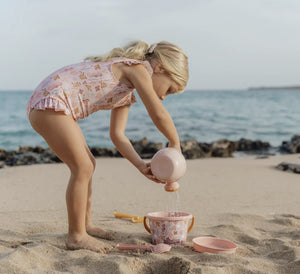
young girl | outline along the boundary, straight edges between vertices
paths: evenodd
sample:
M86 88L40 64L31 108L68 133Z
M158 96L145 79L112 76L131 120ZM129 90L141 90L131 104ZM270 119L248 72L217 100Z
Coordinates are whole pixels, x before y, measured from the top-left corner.
M57 156L69 167L71 174L66 193L69 229L66 244L67 249L87 249L103 253L109 250L111 246L97 240L92 236L109 239L112 235L93 225L91 217L92 187L92 177L95 167L95 160L87 145L82 133L76 121L82 119L99 110L111 110L110 133L111 140L122 155L127 159L143 174L149 179L155 182L162 183L151 174L150 164L143 161L134 149L124 133L130 106L137 101L132 90L136 90L152 120L155 125L169 141L169 147L173 147L181 151L178 135L171 117L160 101L165 99L167 95L183 92L188 80L188 63L187 58L183 51L175 45L167 42L161 42L149 45L141 40L130 44L123 48L115 48L106 56L86 58L84 62L67 66L56 71L43 80L32 94L27 107L27 112L32 128L42 136Z

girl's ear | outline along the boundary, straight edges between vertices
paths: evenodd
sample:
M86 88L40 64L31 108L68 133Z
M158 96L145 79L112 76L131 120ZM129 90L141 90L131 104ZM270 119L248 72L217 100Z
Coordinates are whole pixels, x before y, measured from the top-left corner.
M159 63L157 63L154 67L153 72L156 73L163 73L164 71L164 70L161 64Z

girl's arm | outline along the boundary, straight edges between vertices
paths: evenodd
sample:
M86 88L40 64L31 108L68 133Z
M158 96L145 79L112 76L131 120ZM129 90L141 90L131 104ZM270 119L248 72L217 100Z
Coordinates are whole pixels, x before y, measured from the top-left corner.
M170 115L163 105L160 101L154 89L153 88L152 79L147 71L143 65L135 65L126 68L126 75L129 81L130 81L137 91L146 108L148 113L152 120L155 125L161 132L169 141L169 147L173 147L181 151L180 147L180 143L176 128Z
M126 106L125 106L117 108L111 110L110 129L110 137L112 141L122 155L131 162L134 166L138 168L146 165L145 164L145 163L137 153L128 139L125 135L125 131L130 105Z
M118 150L122 155L124 157L130 161L135 167L149 179L153 181L159 183L163 183L158 180L152 175L150 165L144 162L135 150L129 140L125 135L125 130L127 122L128 114L130 106L127 106L120 107L111 110L110 131L110 137L112 141Z

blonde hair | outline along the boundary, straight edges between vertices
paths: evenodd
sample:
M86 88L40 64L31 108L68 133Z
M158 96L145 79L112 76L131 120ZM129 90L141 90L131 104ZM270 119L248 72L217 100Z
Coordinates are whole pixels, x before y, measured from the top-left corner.
M117 57L121 57L138 60L145 60L149 61L152 66L159 62L160 62L166 73L173 80L179 85L179 89L177 93L182 93L187 84L189 76L188 63L188 58L180 47L171 43L164 41L150 45L143 41L136 41L130 43L122 48L115 48L110 51L107 55L99 56L91 56L84 59L86 61L88 60L93 62L106 61Z

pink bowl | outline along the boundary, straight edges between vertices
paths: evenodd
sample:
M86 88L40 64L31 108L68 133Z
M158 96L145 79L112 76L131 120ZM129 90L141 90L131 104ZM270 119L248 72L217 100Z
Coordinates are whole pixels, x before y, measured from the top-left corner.
M151 169L153 174L160 180L164 182L175 182L183 176L186 170L186 162L184 157L177 149L173 148L164 148L160 150L153 156L153 157L151 161Z
M230 254L235 253L237 246L236 244L230 241L213 237L197 237L192 240L194 245L194 250L199 252L218 253L225 253Z

